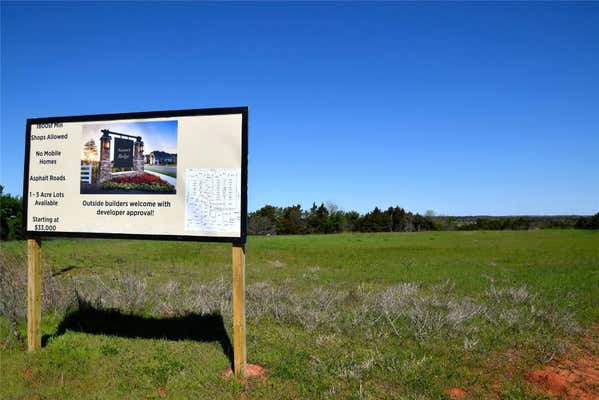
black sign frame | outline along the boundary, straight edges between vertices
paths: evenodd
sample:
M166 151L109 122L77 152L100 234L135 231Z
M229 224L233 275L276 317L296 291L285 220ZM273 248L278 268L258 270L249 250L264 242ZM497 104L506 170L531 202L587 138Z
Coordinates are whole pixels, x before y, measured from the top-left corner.
M27 119L26 126L23 189L23 226L26 238L61 237L128 239L217 242L231 243L239 245L245 244L247 240L247 225L248 215L247 211L248 149L248 118L249 110L247 106L237 107L157 111L70 116L35 118ZM239 237L178 235L158 234L135 234L113 233L79 232L33 231L28 230L28 204L31 126L38 124L47 124L77 122L113 121L122 120L200 116L230 115L232 114L241 114L242 120L241 179L241 224Z
M114 137L114 144L113 167L118 168L133 168L134 146L133 140ZM121 153L126 155L126 159L121 157Z

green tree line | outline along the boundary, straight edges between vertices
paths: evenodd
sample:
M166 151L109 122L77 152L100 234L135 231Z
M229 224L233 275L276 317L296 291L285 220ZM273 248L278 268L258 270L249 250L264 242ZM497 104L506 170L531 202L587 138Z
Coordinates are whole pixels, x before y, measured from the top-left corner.
M554 228L560 228L599 229L599 212L593 216L522 216L490 217L486 216L474 217L435 216L433 212L429 211L423 215L408 211L398 206L390 207L385 210L375 207L372 211L362 214L355 211L344 212L333 204L326 205L313 203L312 207L307 210L303 210L300 204L287 207L278 207L267 205L256 211L249 214L248 229L249 234L261 235L288 234L332 233L347 232L412 232L438 230L520 230Z
M512 217L470 217L436 216L430 211L423 215L408 211L398 206L390 207L385 210L375 207L372 211L362 214L355 211L342 211L335 204L314 203L309 210L303 210L300 204L287 207L278 207L267 205L249 214L248 223L248 232L255 235L296 234L355 232L412 232L436 230L515 230L556 228L599 229L599 213L592 216L544 216ZM0 184L0 236L3 241L24 238L24 231L22 224L23 203L21 197L4 193Z

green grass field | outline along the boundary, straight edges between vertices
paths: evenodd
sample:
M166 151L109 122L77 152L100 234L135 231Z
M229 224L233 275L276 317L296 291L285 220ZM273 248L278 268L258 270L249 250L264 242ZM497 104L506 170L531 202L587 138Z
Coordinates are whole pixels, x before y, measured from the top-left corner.
M262 399L353 398L444 399L450 387L464 388L470 398L545 398L522 377L529 371L584 346L584 335L597 335L593 327L599 320L599 231L545 230L539 231L393 233L260 237L249 237L246 260L248 361L266 367L268 380L245 385L221 376L230 363L227 351L232 332L230 302L231 246L221 244L115 240L51 240L43 242L43 268L47 276L43 325L45 347L38 353L27 354L23 342L14 338L7 317L0 319L0 399L150 399L154 398L193 399L249 398ZM1 243L4 274L3 297L16 287L18 330L25 335L24 313L23 273L26 269L24 241Z

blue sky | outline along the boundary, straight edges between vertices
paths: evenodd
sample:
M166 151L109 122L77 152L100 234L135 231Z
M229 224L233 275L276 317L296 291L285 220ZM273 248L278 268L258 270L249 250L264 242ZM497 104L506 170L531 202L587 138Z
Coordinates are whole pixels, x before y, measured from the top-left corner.
M432 209L441 214L589 214L599 211L599 3L474 3L222 4L174 3L26 4L1 2L1 182L11 194L21 192L25 120L29 117L249 105L250 111L249 210L267 204L309 206L312 201L333 201L345 210L364 210L398 204L413 211Z

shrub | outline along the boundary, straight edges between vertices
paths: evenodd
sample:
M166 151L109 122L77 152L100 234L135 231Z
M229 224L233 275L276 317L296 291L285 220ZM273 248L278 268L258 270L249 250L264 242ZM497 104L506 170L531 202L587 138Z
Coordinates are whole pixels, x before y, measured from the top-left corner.
M175 187L156 176L147 173L145 174L121 177L117 177L102 183L100 187L107 190L113 189L128 190L133 190L164 193L175 193Z

